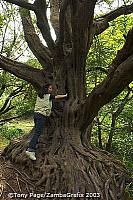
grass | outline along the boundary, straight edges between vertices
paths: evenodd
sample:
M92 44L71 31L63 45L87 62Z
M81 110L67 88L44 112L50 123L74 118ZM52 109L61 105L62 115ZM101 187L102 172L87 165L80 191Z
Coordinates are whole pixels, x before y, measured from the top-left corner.
M29 119L24 119L16 120L12 121L9 125L10 128L16 128L17 130L17 128L21 129L24 133L28 133L32 128L34 125L33 119L31 118L27 118Z
M25 135L27 133L33 128L34 125L33 118L29 118L27 119L22 119L12 120L12 121L7 123L8 128L9 130L12 129L10 130L15 129L21 129ZM0 147L1 149L5 147L9 144L10 140L9 140L2 136L0 136Z
M8 145L9 144L9 140L5 139L7 138L1 137L0 138L0 149L2 149Z

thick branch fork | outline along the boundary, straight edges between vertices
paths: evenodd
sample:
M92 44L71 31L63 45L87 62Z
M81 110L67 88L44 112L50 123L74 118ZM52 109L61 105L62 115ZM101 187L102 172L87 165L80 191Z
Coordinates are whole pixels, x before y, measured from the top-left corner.
M94 31L96 35L100 34L101 33L109 27L109 22L113 21L113 20L122 15L125 15L133 13L133 3L130 5L119 7L119 8L108 13L96 19L95 19L94 23L95 31Z
M47 13L47 7L46 0L35 0L34 6L35 4L36 9L35 13L37 18L37 25L40 30L42 35L48 46L51 52L54 54L55 53L54 49L55 51L55 44L53 40L51 35L50 28L48 21L46 11Z
M43 45L39 37L36 33L32 20L31 16L29 11L27 11L26 15L22 12L26 10L22 8L20 8L20 13L22 21L23 28L26 42L27 42L29 47L38 60L44 69L45 67L46 71L48 71L52 72L53 70L52 56L50 51L47 47Z
M4 70L9 72L22 79L25 80L30 83L36 88L38 88L44 84L44 75L42 70L36 69L27 65L28 64L19 63L21 62L14 61L1 55L0 56L0 68L4 69Z
M115 59L113 60L112 65L109 70L109 72L105 80L96 87L91 93L81 107L82 116L82 120L83 124L81 126L82 128L91 123L97 114L101 107L102 107L109 102L114 98L121 93L123 89L129 85L133 80L133 29L131 30L130 30L127 36L127 39L123 47L118 53Z
M6 2L12 3L21 7L25 8L29 10L35 11L35 7L34 4L29 3L23 0L2 0Z

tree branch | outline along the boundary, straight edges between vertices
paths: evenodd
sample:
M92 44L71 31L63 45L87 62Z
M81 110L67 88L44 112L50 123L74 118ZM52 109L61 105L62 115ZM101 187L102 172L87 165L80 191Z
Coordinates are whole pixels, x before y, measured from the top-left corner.
M57 38L58 40L58 44L57 44L59 48L60 51L58 52L62 54L63 52L63 44L64 40L65 28L65 14L68 6L70 2L69 0L63 0L60 6L59 21L59 38Z
M16 95L17 94L21 92L23 88L23 86L20 87L12 91L6 99L2 107L1 109L0 107L0 114L2 114L6 112L7 112L7 111L11 104L11 99L13 99Z
M117 118L123 110L127 102L128 104L128 100L129 102L133 97L133 96L129 97L130 93L130 90L120 104L118 108L112 115L114 118Z
M124 88L129 85L129 84L133 79L133 29L128 32L126 43L120 51L119 50L116 57L113 61L108 74L104 81L97 86L91 93L81 107L83 125L82 123L80 127L84 128L90 124L100 109L102 107L109 102L114 98L121 93Z
M95 4L96 4L96 0L93 1L89 0L80 1L80 0L74 1L76 0L72 0L71 3L70 8L71 6L71 15L72 35L72 64L74 69L75 69L74 73L76 78L75 82L75 86L76 88L80 88L79 90L77 89L76 95L80 98L78 99L83 99L84 97L85 74L84 75L85 69L85 62L89 47L90 47L91 43L91 32L93 20Z
M31 16L29 11L24 10L26 9L21 8L20 11L20 13L22 21L24 32L25 39L28 44L28 45L31 50L42 66L43 67L48 71L52 72L53 70L52 56L50 50L42 44L39 37L36 33L34 26L32 22Z
M3 81L0 89L0 98L2 96L6 88L5 82L4 84Z
M53 0L51 1L50 2L50 19L52 26L53 27L57 38L58 38L59 34L59 4L57 4L57 0Z
M37 19L37 25L41 32L43 37L47 44L50 50L54 55L55 53L55 44L53 40L51 35L50 28L47 17L46 13L47 9L47 7L46 0L35 0L35 3L34 4L36 8L35 12Z
M35 11L35 7L34 4L29 3L22 0L3 0L3 1L15 4L15 5L25 8L29 10Z
M97 68L96 66L94 70L94 67L90 67L90 68L86 70L89 74L89 72L99 71L103 73L107 74L108 72L105 68L97 66Z
M59 9L60 8L58 24L59 27L57 28L59 29L58 32L58 36L56 42L56 46L58 50L57 51L60 58L62 57L63 60L65 54L66 55L70 54L70 53L72 49L72 33L71 20L71 16L70 1L68 0L62 0L60 3Z
M28 10L33 10L35 12L37 19L37 25L41 32L48 46L52 53L54 53L55 45L53 40L51 36L50 29L48 21L46 14L47 7L46 0L35 0L34 4L31 4L26 1L28 0L4 0L4 1L12 3L21 7L24 8L28 9L27 11L28 13ZM24 13L27 15L26 10Z
M130 5L119 7L119 8L115 10L110 12L111 13L104 14L106 15L101 16L94 21L94 26L95 31L94 31L96 35L100 34L101 33L109 27L109 22L113 20L122 15L124 15L131 14L133 11L133 3Z
M129 101L133 98L133 96L129 97L130 93L130 91L128 91L128 92L118 107L116 111L112 113L112 119L111 128L109 132L108 140L106 146L106 150L109 151L111 150L112 141L115 130L115 127L116 121L118 117L123 110L125 106L128 102Z
M3 53L5 41L7 31L10 20L10 17L9 17L6 24L5 29L4 31L3 29L3 33L2 36L3 34L2 38L2 42L0 43L2 43L0 53Z
M0 121L0 126L4 124L3 123L10 121L14 119L16 119L21 117L25 114L21 114L23 115L20 115L8 118L1 120Z
M131 14L133 11L133 2L131 5L123 6L107 14L106 14L103 16L101 17L103 18L109 22L124 14L124 15Z
M82 2L78 0L77 2L73 0L71 4L72 16L72 22L71 20L72 26L72 34L73 50L75 53L75 57L77 53L79 54L78 57L82 57L83 55L85 58L87 51L88 53L88 43L89 43L88 39L89 39L88 35L90 36L89 28L90 30L92 26L94 12L94 8L96 3L96 1L93 1L93 2L89 0L82 1Z
M71 15L70 4L69 6L68 4L67 9L65 13L65 25L64 40L64 50L66 53L64 54L67 54L71 52L72 48L72 30L71 19Z
M36 89L39 88L39 87L44 85L44 78L45 78L42 70L36 69L29 66L25 64L15 61L12 60L1 55L0 56L0 68L4 69L4 70L9 72L20 78L25 80L33 85Z
M98 130L98 138L99 146L102 150L103 149L102 138L102 132L101 127L101 123L98 116L97 115L96 120L98 127L97 126Z

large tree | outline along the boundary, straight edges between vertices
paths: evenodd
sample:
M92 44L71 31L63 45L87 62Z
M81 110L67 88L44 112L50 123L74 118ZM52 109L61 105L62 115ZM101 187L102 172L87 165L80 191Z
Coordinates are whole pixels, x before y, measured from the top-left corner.
M5 149L2 155L7 159L13 162L13 167L21 178L16 178L16 183L18 187L18 191L24 193L24 191L59 193L63 194L68 192L73 194L79 192L87 196L89 192L94 193L93 196L98 198L100 192L102 200L113 200L122 199L126 175L126 171L119 161L116 161L111 155L104 151L92 147L90 140L91 138L91 125L93 120L97 115L101 107L102 107L122 92L125 87L129 85L133 79L133 29L129 30L123 47L117 54L109 68L107 76L98 86L94 88L88 96L86 93L86 67L85 69L86 58L92 43L95 36L100 34L109 27L109 22L124 14L129 14L133 12L133 4L129 5L125 5L98 18L94 19L94 11L97 1L95 0L53 0L49 1L43 0L35 0L32 4L25 0L3 0L20 6L20 13L22 21L25 39L29 47L42 66L41 70L10 59L0 54L0 67L20 78L25 80L33 85L36 90L43 86L46 82L56 82L59 86L58 93L68 92L69 98L65 103L64 108L60 110L59 102L54 102L54 109L49 121L43 132L44 132L40 138L37 150L37 161L35 162L28 159L25 155L25 150L29 139L34 131L34 128L29 135L26 135L19 140L11 142ZM30 11L34 11L36 18L36 24L42 35L47 45L42 44L32 21ZM56 35L56 41L54 41L51 35L49 20L46 13L48 8L50 9L50 20ZM31 186L21 185L27 177L26 183ZM6 184L11 190L14 190L7 181ZM23 181L25 171L28 174ZM51 199L58 199L57 195ZM18 169L24 173L19 173ZM73 196L71 199L75 199Z

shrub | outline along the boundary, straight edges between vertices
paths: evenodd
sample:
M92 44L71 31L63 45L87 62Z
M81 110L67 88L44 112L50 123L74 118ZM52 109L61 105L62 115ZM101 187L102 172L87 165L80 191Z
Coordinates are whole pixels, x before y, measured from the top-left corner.
M11 140L13 138L19 137L20 136L24 134L25 133L21 130L23 129L17 128L9 128L8 126L4 125L1 127L0 128L0 136L5 138L9 140Z

